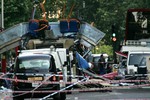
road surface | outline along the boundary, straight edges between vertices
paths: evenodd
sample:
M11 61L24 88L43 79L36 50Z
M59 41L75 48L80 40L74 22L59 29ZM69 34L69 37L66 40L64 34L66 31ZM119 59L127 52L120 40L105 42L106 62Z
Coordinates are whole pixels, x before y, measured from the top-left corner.
M97 92L74 92L71 94L67 94L67 99L65 100L150 100L150 87L146 88L136 88L132 89L134 88L124 89L115 89L111 91L113 92L99 92L101 91ZM34 100L40 100L38 99L31 99ZM25 99L28 100L32 100L30 99ZM49 99L49 100L53 100L51 99L53 98Z

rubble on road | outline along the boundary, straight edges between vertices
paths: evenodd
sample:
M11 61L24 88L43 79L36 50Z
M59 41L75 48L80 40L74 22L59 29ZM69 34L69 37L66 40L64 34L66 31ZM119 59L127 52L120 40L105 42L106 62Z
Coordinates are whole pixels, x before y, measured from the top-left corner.
M85 69L82 70L82 71L91 77L92 78L90 78L87 80L85 80L87 81L76 85L75 88L85 89L88 88L99 88L110 87L111 85L109 82L110 80L102 76L100 76L89 71Z
M6 87L1 86L0 89L0 100L13 100L12 95L13 97L12 93L12 90L10 89L4 88Z

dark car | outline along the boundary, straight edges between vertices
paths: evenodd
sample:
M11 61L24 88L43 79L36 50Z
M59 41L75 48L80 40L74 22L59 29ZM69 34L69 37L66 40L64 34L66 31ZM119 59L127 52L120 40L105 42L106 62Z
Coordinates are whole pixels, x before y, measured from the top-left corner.
M100 55L102 54L91 54L90 58L88 59L90 59L89 62L91 62L94 66L92 70L97 74L100 74L99 62L98 62L100 58ZM108 55L107 54L103 54L103 55L105 59L106 62L108 59Z
M13 91L16 91L16 92L14 92L14 99L17 100L21 100L25 98L33 98L31 97L37 98L41 98L48 95L52 93L53 92L43 92L46 91L53 91L51 90L59 91L60 89L60 84L47 84L37 83L40 82L50 82L52 81L59 82L59 77L57 76L53 76L51 77L49 76L57 73L55 62L55 61L52 55L46 54L31 54L29 55L21 55L16 58L16 61L14 67L14 75L13 77L16 81L13 82ZM66 98L66 94L64 93L58 93L53 96L53 99L56 100L65 100ZM22 82L18 80L25 80L25 82ZM17 91L23 91L24 92L19 92L17 93ZM28 91L33 91L33 93L32 93ZM39 91L39 93L35 92L38 91Z

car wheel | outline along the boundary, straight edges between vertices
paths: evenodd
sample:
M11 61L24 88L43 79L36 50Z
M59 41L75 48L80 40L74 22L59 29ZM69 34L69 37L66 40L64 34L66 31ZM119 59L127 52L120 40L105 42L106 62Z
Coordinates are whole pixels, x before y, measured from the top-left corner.
M53 100L66 100L66 93L58 93L53 96Z
M13 100L24 100L24 98L20 97L13 97Z
M60 100L60 93L58 93L53 96L53 100Z
M61 100L66 100L66 93L60 93Z

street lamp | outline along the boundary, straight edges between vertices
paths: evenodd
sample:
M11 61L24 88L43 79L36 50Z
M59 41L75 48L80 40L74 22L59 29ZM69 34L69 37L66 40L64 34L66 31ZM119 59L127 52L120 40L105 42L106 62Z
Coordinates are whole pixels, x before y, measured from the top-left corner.
M85 1L83 1L83 8L85 8Z
M4 0L1 0L1 27L3 30L4 26Z

